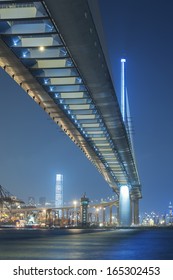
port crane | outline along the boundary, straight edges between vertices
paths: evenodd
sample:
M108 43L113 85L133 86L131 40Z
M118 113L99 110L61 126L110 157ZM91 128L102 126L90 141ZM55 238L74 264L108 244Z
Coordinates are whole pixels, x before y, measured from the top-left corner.
M0 211L1 211L5 208L9 210L10 212L11 210L11 206L17 203L20 204L24 204L24 202L20 199L19 199L15 196L10 193L10 192L0 185Z

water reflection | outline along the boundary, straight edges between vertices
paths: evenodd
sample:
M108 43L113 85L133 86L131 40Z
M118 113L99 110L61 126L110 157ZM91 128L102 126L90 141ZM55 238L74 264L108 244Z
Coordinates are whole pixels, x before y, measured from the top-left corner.
M95 259L141 259L173 259L173 230L169 229L154 230L130 229L104 231L96 230L69 229L63 230L44 230L32 229L24 230L0 229L0 259L72 259L86 259L90 260Z

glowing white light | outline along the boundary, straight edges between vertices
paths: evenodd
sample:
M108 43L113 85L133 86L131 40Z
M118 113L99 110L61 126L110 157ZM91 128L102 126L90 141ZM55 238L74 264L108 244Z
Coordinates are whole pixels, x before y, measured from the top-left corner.
M59 94L57 93L55 93L55 98L58 98L59 96Z
M121 59L121 62L126 62L126 59Z
M45 49L45 47L44 46L40 46L39 49L40 51L44 51Z
M129 190L128 186L124 186L126 185L122 186L121 187L121 191L124 198L129 198Z
M48 84L49 80L50 79L44 79L44 83L47 84Z
M77 203L77 201L73 201L74 206L76 207Z
M13 41L13 45L16 46L18 45L19 41L19 39L14 39Z
M63 176L60 174L56 174L56 180L62 180Z

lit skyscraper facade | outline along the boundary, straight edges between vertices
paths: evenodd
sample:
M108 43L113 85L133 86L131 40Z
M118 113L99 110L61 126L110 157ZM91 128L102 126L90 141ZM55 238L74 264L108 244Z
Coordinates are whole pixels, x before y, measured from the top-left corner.
M63 175L61 174L56 174L56 181L55 196L55 207L62 207L63 205Z

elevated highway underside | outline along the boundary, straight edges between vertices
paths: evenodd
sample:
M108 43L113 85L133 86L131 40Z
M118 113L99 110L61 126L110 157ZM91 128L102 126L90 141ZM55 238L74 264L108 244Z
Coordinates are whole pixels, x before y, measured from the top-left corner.
M103 176L113 190L119 195L119 187L126 184L130 190L130 195L132 199L137 199L141 198L141 189L136 165L129 136L122 119L119 105L99 38L87 0L60 0L56 1L52 0L38 1L10 1L0 1L0 65L49 115L85 154Z

